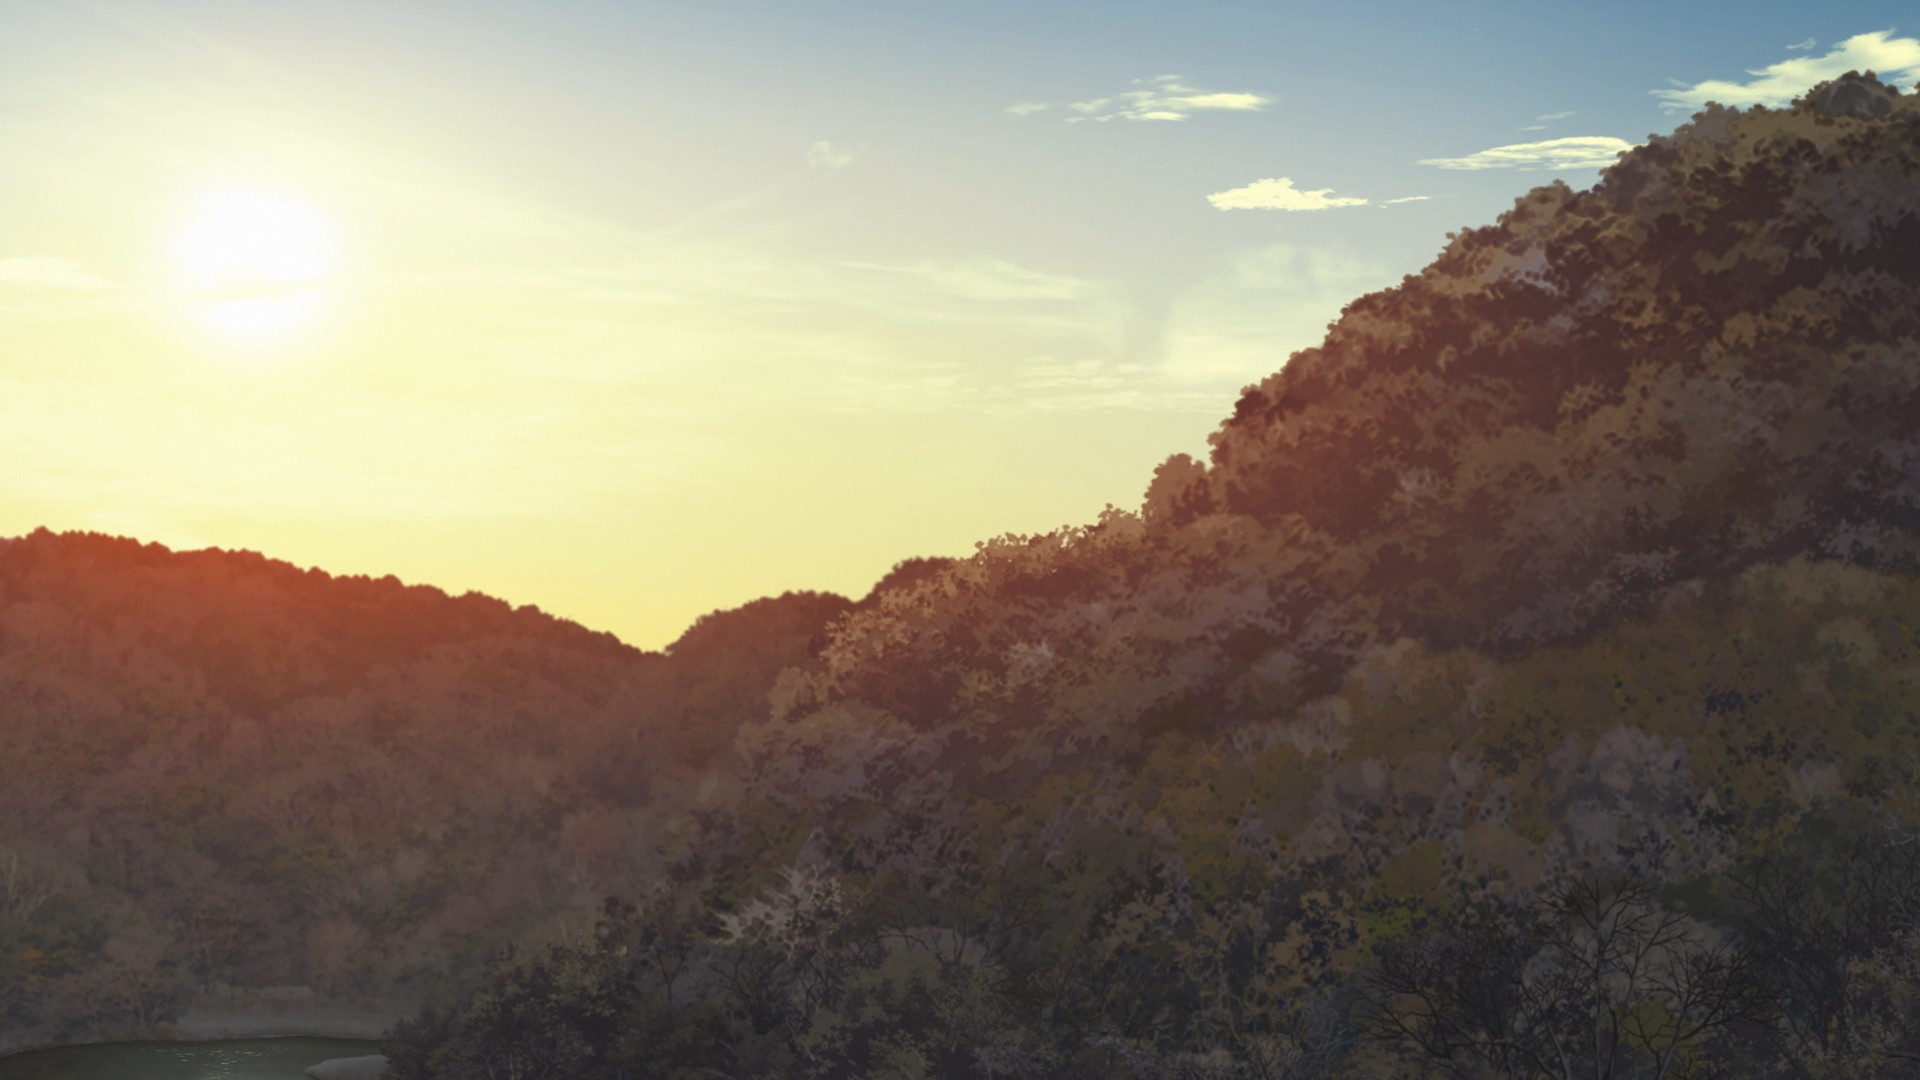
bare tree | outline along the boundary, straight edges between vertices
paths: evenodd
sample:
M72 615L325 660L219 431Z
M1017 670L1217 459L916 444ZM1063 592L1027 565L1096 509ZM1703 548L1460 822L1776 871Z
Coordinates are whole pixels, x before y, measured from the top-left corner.
M1483 909L1456 917L1426 939L1387 949L1364 983L1362 1022L1373 1037L1426 1058L1433 1067L1450 1076L1614 1080L1713 1075L1708 1045L1716 1035L1771 1020L1775 1005L1751 949L1724 941L1723 936L1686 915L1661 908L1648 882L1616 878L1575 880L1553 890L1529 909L1505 913Z
M1735 895L1768 975L1784 995L1777 1050L1799 1075L1858 1078L1915 1075L1920 1065L1920 898L1920 849L1897 831L1886 830L1826 842L1816 854L1765 859L1732 876Z
M0 848L0 917L26 922L47 902L60 893L52 875L30 858L11 848Z

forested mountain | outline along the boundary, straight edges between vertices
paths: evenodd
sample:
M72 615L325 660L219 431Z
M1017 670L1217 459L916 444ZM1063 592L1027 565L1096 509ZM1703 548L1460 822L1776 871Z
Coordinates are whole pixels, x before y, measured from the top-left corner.
M406 1001L511 939L558 934L609 892L645 888L660 871L658 802L687 810L738 725L763 713L766 690L851 603L839 597L795 593L706 617L666 654L647 654L532 609L385 580L331 577L246 553L182 552L113 537L41 532L0 546L0 1045L136 1031L178 1012L212 986L308 985L322 998Z
M1244 392L1204 461L1168 459L1139 509L1046 535L999 537L965 560L908 562L863 601L792 594L705 619L662 656L483 599L301 573L248 555L171 554L123 540L37 534L0 550L0 871L0 1029L118 1032L162 1020L203 984L301 982L334 994L432 1001L387 1042L402 1077L1920 1076L1920 100L1867 75L1825 83L1787 109L1709 110L1621 158L1591 191L1538 187L1492 226L1459 233L1420 275L1351 303L1325 339Z

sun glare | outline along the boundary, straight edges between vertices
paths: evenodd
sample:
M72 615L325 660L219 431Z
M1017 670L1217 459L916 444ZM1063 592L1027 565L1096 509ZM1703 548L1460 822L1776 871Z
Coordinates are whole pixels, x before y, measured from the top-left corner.
M340 270L340 243L336 227L312 205L275 194L251 190L229 189L209 193L198 201L176 235L172 256L174 282L200 320L227 336L252 339L280 337L313 324L328 303L329 289Z

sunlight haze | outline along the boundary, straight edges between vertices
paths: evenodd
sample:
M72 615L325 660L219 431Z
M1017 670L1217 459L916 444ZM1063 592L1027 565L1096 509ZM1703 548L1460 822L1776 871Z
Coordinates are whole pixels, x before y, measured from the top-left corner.
M210 191L196 200L192 213L181 225L173 246L174 281L197 314L216 330L242 337L269 337L295 334L319 318L329 284L339 271L339 240L334 226L319 211L297 200L266 192L227 188Z
M475 3L0 3L0 420L10 447L0 478L0 537L46 528L111 532L177 547L247 548L300 565L499 595L657 649L704 613L793 588L862 595L899 560L968 553L985 538L1093 521L1107 504L1135 510L1157 464L1176 451L1198 455L1240 391L1318 340L1346 302L1420 271L1459 228L1492 220L1535 184L1590 186L1613 157L1712 101L1780 106L1816 82L1867 67L1906 90L1920 77L1920 44L1893 4L1610 5L1605 11L1505 4L1218 5L480 2Z

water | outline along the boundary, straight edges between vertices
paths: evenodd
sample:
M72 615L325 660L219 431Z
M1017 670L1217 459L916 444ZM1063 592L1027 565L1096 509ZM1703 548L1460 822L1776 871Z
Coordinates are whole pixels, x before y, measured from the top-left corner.
M309 1080L304 1069L329 1058L361 1056L380 1052L376 1043L356 1040L301 1037L190 1042L128 1042L42 1050L0 1058L0 1080Z

